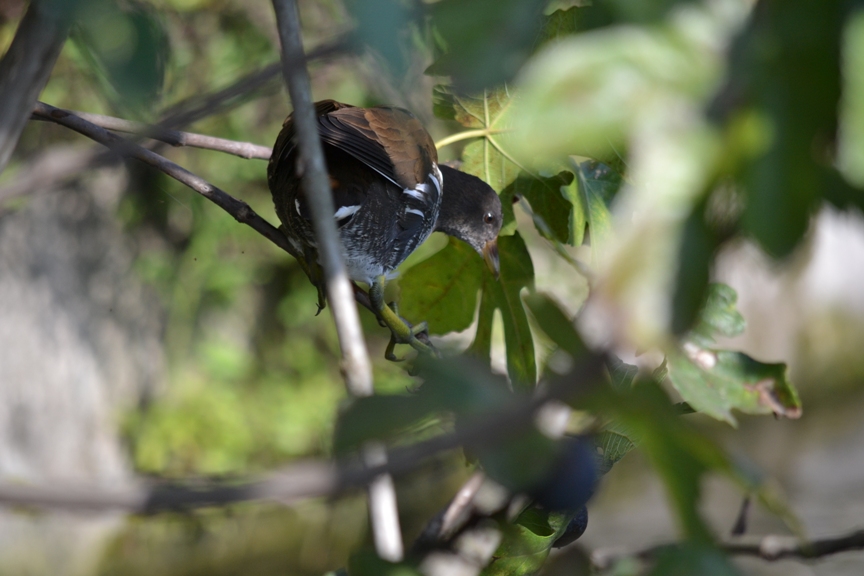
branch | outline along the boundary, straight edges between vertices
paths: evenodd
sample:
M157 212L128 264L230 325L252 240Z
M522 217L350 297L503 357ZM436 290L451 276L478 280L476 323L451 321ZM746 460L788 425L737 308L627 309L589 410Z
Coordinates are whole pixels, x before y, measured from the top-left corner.
M217 112L223 113L247 101L246 96L266 86L277 78L281 67L281 63L275 63L242 77L230 85L215 92L181 101L162 112L160 124L153 128L169 131L195 122ZM63 146L52 159L60 161L60 165L54 165L47 156L40 155L35 164L25 166L12 182L0 187L0 201L25 194L33 189L50 189L86 169L94 169L113 165L118 159L117 154L103 153L98 147L79 152L77 163L73 160L69 151ZM346 33L329 42L314 49L306 57L307 61L327 58L344 53L349 44L350 34ZM371 309L371 304L364 304L360 299L369 297L358 297L358 302Z
M294 251L284 234L261 217L244 202L236 199L210 183L158 154L91 123L71 113L38 101L32 112L37 116L67 127L104 145L121 156L137 159L161 171L196 191L216 204L231 215L239 222L247 225L254 229L279 247L293 255Z
M787 558L795 558L808 559L819 558L841 552L864 549L864 531L860 529L846 534L804 542L793 536L766 535L756 539L750 538L732 541L722 544L721 548L730 554L739 555L757 556L765 560L772 561Z
M335 497L351 489L369 485L383 474L405 475L443 452L470 445L475 450L506 442L522 433L533 425L536 414L551 401L572 395L575 383L580 384L580 392L585 395L603 378L604 363L599 357L591 357L576 366L568 379L552 383L546 393L538 393L526 400L525 396L516 396L504 406L484 414L477 415L456 432L444 434L407 446L394 448L386 453L386 462L371 466L352 458L344 458L336 462L308 461L294 464L262 477L219 483L199 483L193 486L174 483L156 483L142 479L128 484L109 486L105 485L55 482L53 486L30 486L19 484L0 484L0 504L15 506L32 506L86 511L93 510L123 510L135 513L151 513L163 510L190 509L249 501L267 500L288 503L315 497ZM445 532L458 531L466 508L475 506L474 493L480 479L469 482L442 518Z
M10 47L0 62L0 173L4 170L17 144L34 103L45 85L68 34L77 1L33 0L20 24Z
M770 535L737 539L718 544L720 549L731 555L754 556L767 561L773 561L790 558L814 559L842 552L864 549L864 530L859 530L842 535L808 541L803 541L794 536ZM626 552L610 549L597 549L591 555L592 565L601 570L608 569L619 560L630 558L636 558L647 561L653 560L659 552L667 550L676 544L663 544L636 551Z
M333 216L335 212L311 95L311 88L303 50L298 9L295 0L273 0L282 53L282 71L294 109L293 114L298 150L297 173L302 175L302 184L312 215L318 253L325 277L327 294L343 357L343 372L348 390L355 397L371 396L374 392L371 367L354 299L354 292L342 258L342 248ZM404 555L393 479L388 475L381 475L372 480L368 491L370 515L375 546L379 556L390 561L400 561ZM382 445L370 444L363 449L367 463L374 465L386 463L386 454Z
M247 159L260 159L269 160L272 151L270 147L247 142L240 142L211 136L168 129L158 125L154 125L98 114L84 112L63 110L95 125L112 131L136 134L177 147L192 147L223 152ZM36 120L51 120L34 113L32 117Z

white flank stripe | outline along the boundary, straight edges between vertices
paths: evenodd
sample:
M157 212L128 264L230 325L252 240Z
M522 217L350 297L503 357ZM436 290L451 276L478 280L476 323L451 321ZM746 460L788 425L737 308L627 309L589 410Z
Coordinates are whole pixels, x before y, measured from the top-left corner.
M409 189L405 188L402 192L417 199L425 202L425 195L423 192L413 189Z
M301 214L299 200L295 198L295 208L298 215L300 215Z
M406 208L406 213L414 214L421 217L422 218L426 217L425 216L423 212L419 210L411 208Z
M443 176L440 171L436 164L434 167L434 172L430 176L440 196L442 188L443 180Z
M354 205L352 206L344 206L339 208L334 215L335 220L340 220L348 217L354 214L360 209L360 205Z

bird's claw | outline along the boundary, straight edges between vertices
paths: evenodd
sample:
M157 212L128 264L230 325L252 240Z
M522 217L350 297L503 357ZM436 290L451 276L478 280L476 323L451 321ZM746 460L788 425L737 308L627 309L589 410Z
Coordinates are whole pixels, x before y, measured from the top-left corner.
M429 340L428 325L425 321L412 326L408 321L395 314L396 318L401 322L402 326L387 326L391 331L391 335L390 340L385 351L385 359L395 362L400 362L406 359L395 356L395 346L398 344L404 344L409 345L419 352L431 354L436 357L440 356L437 350Z

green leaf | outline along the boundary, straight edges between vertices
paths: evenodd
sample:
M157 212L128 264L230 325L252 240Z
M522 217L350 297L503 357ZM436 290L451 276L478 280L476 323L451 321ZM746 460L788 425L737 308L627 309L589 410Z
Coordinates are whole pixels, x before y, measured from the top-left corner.
M619 358L613 354L609 354L607 365L610 375L612 388L619 392L625 392L631 388L638 373L638 367L624 362Z
M520 234L516 233L511 236L499 237L498 243L500 258L500 277L497 281L488 270L484 268L482 284L483 293L480 307L478 327L475 339L471 346L473 352L488 362L491 343L491 327L495 309L500 310L503 322L506 348L508 374L516 387L533 387L536 381L536 366L533 339L525 310L521 298L521 292L525 287L533 291L534 273L532 261Z
M425 320L428 324L430 333L437 334L463 330L469 327L473 320L477 302L477 295L482 283L484 262L470 246L454 238L450 238L446 247L420 263L412 267L398 280L402 295L400 306L400 313L413 322L417 323Z
M581 337L576 330L573 322L553 298L545 294L536 293L525 296L525 302L541 330L557 345L575 359L585 354L587 350Z
M412 24L412 15L403 2L396 0L348 0L345 4L357 24L355 34L361 42L381 56L388 65L393 76L397 78L405 74L408 64L404 35L395 32L408 29Z
M621 423L613 422L605 427L598 437L597 442L601 459L599 469L603 475L625 456L636 447L637 443L634 439L634 433Z
M582 15L585 11L580 7L572 7L565 10L560 8L547 16L538 41L539 46L575 33L582 29Z
M468 91L477 91L489 86L498 85L510 80L530 54L539 30L543 23L542 12L546 0L441 0L431 6L432 23L446 50L427 70L427 74L451 76L455 84Z
M549 515L548 511L538 509L533 507L529 507L524 510L517 518L514 523L521 526L525 527L537 536L546 537L553 535L556 530L549 524Z
M109 99L121 109L136 111L153 106L161 95L165 74L165 65L169 54L168 37L161 21L148 4L130 0L121 5L107 0L91 0L85 2L73 33L72 37L80 51L89 59L104 81Z
M495 553L491 564L481 572L481 576L522 576L534 573L542 567L554 542L563 531L574 513L556 513L529 507L521 513L514 523L508 523L499 519L499 523L502 533L502 541Z
M488 90L476 96L468 96L456 93L445 87L438 87L436 113L441 117L448 117L447 106L452 107L452 118L467 128L487 130L486 135L466 145L463 151L463 161L462 170L482 179L498 192L503 191L518 175L520 168L513 160L505 142L497 132L509 130L512 107L512 100L507 87Z
M787 256L800 242L809 226L811 216L818 207L829 159L822 157L831 153L820 150L835 138L841 89L840 52L846 8L842 0L826 0L817 4L804 0L790 0L781 4L765 3L752 12L750 20L731 48L729 77L735 79L716 97L714 115L732 123L741 114L754 111L762 120L767 147L747 162L740 174L746 197L742 225L768 253L778 258Z
M668 377L683 399L695 410L736 426L736 421L732 413L733 408L748 414L768 414L796 418L801 415L801 405L796 391L786 377L786 364L768 364L759 362L742 353L710 348L716 336L734 337L744 332L745 322L735 306L737 295L732 288L723 284L709 284L707 298L695 326L683 341L681 348L668 354L667 359Z
M738 576L742 573L734 566L726 555L715 547L690 543L684 543L664 547L657 552L654 566L648 576L687 576L691 575L708 576Z
M502 205L509 205L510 216L505 215L504 227L511 223L515 228L515 221L512 221L512 198L521 197L528 201L533 212L535 225L541 235L550 240L566 243L571 241L570 223L572 218L571 214L573 207L565 192L574 181L572 173L563 171L555 176L548 178L522 175L515 180L501 193Z
M735 409L748 414L772 414L797 419L801 414L801 404L796 391L786 377L786 364L773 364L761 363L740 352L702 348L691 342L684 344L683 351L673 352L667 356L669 379L685 401L696 410L733 425L737 424L730 410Z
M705 216L705 201L697 203L684 222L679 246L678 269L676 273L672 304L672 318L671 325L673 334L680 335L692 328L704 303L709 283L710 269L714 254L718 246L718 241L714 233L707 224Z
M493 411L514 398L502 377L491 374L488 369L476 360L463 356L434 360L421 357L415 364L416 374L424 380L417 393L406 394L378 395L355 399L339 416L334 439L334 451L341 453L357 448L369 440L377 439L382 440L393 439L398 435L400 440L405 440L406 433L443 414L454 414L472 417Z
M333 444L335 453L345 453L355 449L371 439L385 439L401 433L424 418L432 416L439 406L423 402L415 396L403 395L377 395L354 400L349 407L340 414L335 431Z
M621 185L621 176L616 172L606 165L595 161L585 161L574 166L576 171L579 191L579 198L584 213L587 217L593 260L596 265L601 259L610 241L612 234L612 224L609 204Z
M714 336L718 335L731 338L741 334L745 331L746 322L735 306L737 301L737 293L730 286L720 283L713 283L708 286L706 301L699 315L698 322L688 335L687 339L701 346L707 346L714 342Z
M374 551L368 549L364 549L351 555L349 560L348 573L351 576L421 576L421 573L415 568L405 563L394 563L384 560L377 556Z

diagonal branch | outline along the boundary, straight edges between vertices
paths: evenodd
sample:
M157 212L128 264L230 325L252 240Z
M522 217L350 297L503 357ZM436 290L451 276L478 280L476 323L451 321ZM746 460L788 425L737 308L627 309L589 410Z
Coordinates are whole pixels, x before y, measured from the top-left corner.
M245 203L231 196L212 184L158 154L91 123L71 113L38 101L32 112L43 119L65 126L102 144L122 156L136 159L158 169L173 178L186 185L213 202L230 214L239 222L248 225L285 251L294 254L293 249L285 236L276 228L260 216Z

